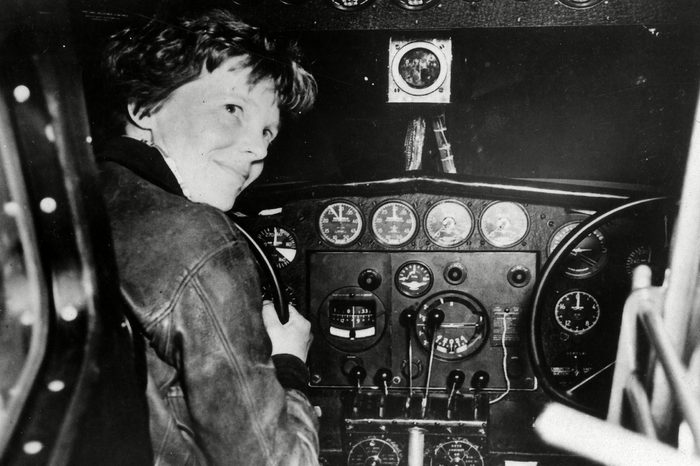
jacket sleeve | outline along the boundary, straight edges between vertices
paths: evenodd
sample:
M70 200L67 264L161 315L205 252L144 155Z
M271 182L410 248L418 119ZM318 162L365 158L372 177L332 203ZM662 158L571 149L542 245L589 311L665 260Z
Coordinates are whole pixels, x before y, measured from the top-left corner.
M158 356L178 371L196 442L210 464L221 464L242 461L246 464L275 465L318 465L318 450L317 417L305 394L293 387L285 389L280 385L270 355L270 342L262 322L259 280L247 246L234 241L203 257L194 269L188 271L168 308L145 329Z

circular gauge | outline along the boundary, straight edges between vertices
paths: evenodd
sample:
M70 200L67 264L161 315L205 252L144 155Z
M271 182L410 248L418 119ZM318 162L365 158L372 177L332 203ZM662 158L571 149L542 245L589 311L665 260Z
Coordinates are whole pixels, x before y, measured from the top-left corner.
M569 257L565 261L565 275L576 279L588 278L596 274L605 264L607 260L607 249L605 245L605 238L600 230L594 230L569 253ZM550 240L548 248L549 255L551 255L564 238L579 225L580 222L572 222L564 225L557 229Z
M411 240L417 231L417 215L410 205L402 201L390 201L380 205L375 211L372 216L371 225L372 232L376 238L381 244L389 246L399 246L404 244Z
M503 248L513 246L522 240L528 232L529 226L529 218L525 209L522 205L511 202L495 202L486 207L481 216L480 223L480 230L482 235L487 242L493 246Z
M429 464L432 466L449 466L453 465L466 466L484 466L484 461L482 455L477 447L465 439L457 439L451 441L445 442L438 445L429 452L430 460Z
M297 250L297 245L293 234L284 228L275 226L270 226L262 229L257 233L256 237L265 249L272 261L274 266L278 269L282 269L291 263L296 256Z
M331 4L338 9L346 11L350 11L362 9L375 1L373 0L330 0Z
M366 466L370 465L393 466L399 466L401 459L401 452L398 446L392 441L374 437L370 437L362 440L352 446L348 455L347 466Z
M455 292L446 292L431 297L422 304L419 308L416 321L416 331L419 341L425 350L429 352L434 341L436 356L442 359L449 360L463 359L477 352L486 341L488 332L488 317L486 312L478 301L466 294ZM435 308L442 310L445 316L434 335L427 325L427 315Z
M473 218L471 213L465 205L460 202L452 200L445 200L437 203L430 208L425 219L425 224L426 232L430 240L437 245L443 247L455 247L465 242L471 234L473 227Z
M399 6L405 9L410 10L421 10L426 9L440 2L437 0L394 0Z
M432 285L433 281L433 275L429 267L422 263L417 261L411 261L402 265L397 272L395 278L395 283L398 291L404 295L412 298L419 297L428 292Z
M594 328L600 317L600 307L597 301L591 294L581 291L570 291L565 294L557 301L555 309L555 318L558 324L565 330L574 334L583 334Z
M391 68L392 77L400 89L411 95L421 96L430 94L438 89L444 82L448 72L448 62L442 50L433 43L425 41L414 41L406 44L397 52L392 61Z
M627 257L625 261L625 268L628 274L631 276L633 272L634 268L640 265L650 265L652 262L652 250L648 245L644 245L636 248L631 251Z
M363 218L358 208L354 205L348 202L341 201L330 204L324 208L319 217L318 224L321 236L324 240L333 245L338 246L345 246L350 244L357 240L362 232L363 224Z

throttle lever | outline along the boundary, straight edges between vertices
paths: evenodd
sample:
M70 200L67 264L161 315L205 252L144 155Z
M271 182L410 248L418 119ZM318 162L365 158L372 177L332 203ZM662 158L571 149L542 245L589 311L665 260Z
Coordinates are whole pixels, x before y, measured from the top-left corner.
M428 328L428 336L431 340L430 355L425 393L425 395L421 403L421 416L424 418L426 414L432 371L432 367L434 359L435 343L437 331L444 320L445 316L444 311L438 308L436 308L429 311L425 321Z
M388 396L388 389L392 382L392 377L393 375L390 369L386 368L381 368L377 370L374 379L375 383L382 389L382 394L380 398L379 407L379 417L383 419L385 412L386 399Z
M452 406L454 394L462 387L465 381L466 377L465 373L460 370L453 370L448 374L447 381L447 389L449 393L447 404L447 411L446 415L447 419L451 419L452 415Z
M406 328L407 348L407 358L408 378L409 390L405 405L406 412L410 409L410 405L413 393L413 366L412 343L412 334L417 315L417 312L415 306L404 309L401 313L399 319L400 324Z

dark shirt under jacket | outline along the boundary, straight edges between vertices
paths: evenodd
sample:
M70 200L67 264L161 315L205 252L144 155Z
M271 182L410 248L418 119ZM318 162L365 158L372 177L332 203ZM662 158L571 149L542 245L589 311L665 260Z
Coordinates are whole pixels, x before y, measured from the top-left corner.
M150 346L147 356L149 377L148 394L152 441L156 464L254 464L259 465L296 464L317 464L318 449L317 420L313 408L302 392L309 374L302 361L292 355L277 355L270 360L270 342L262 323L259 280L248 245L225 214L210 206L189 201L158 150L131 138L123 137L110 141L99 157L104 196L110 218L122 293L135 315Z

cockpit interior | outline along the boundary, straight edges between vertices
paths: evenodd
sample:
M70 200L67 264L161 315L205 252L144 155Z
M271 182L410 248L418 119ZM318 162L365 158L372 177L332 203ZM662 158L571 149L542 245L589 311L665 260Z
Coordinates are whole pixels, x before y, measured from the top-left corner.
M262 176L240 196L228 215L249 235L258 255L263 295L292 304L311 324L314 338L308 357L310 399L319 414L320 464L356 466L624 464L547 441L535 426L546 405L560 404L594 422L610 419L620 361L623 316L637 266L648 266L652 287L667 286L671 267L685 256L696 281L700 242L678 246L683 205L695 205L685 192L700 180L690 170L692 153L700 153L697 104L700 69L700 7L690 0L385 0L11 1L0 12L0 157L0 194L4 208L0 215L0 458L3 464L136 464L138 449L149 448L147 434L129 426L134 419L144 420L147 410L122 355L140 352L137 333L122 316L116 278L92 155L113 133L107 110L112 103L100 80L100 53L109 36L126 25L210 7L230 8L243 18L298 41L318 85L318 100L310 113L285 120L278 138L271 145ZM699 312L692 282L686 323L677 328L679 341L697 342ZM577 425L579 440L595 436L588 424ZM678 431L657 440L678 449ZM700 463L697 448L687 464ZM623 418L636 418L625 404Z

